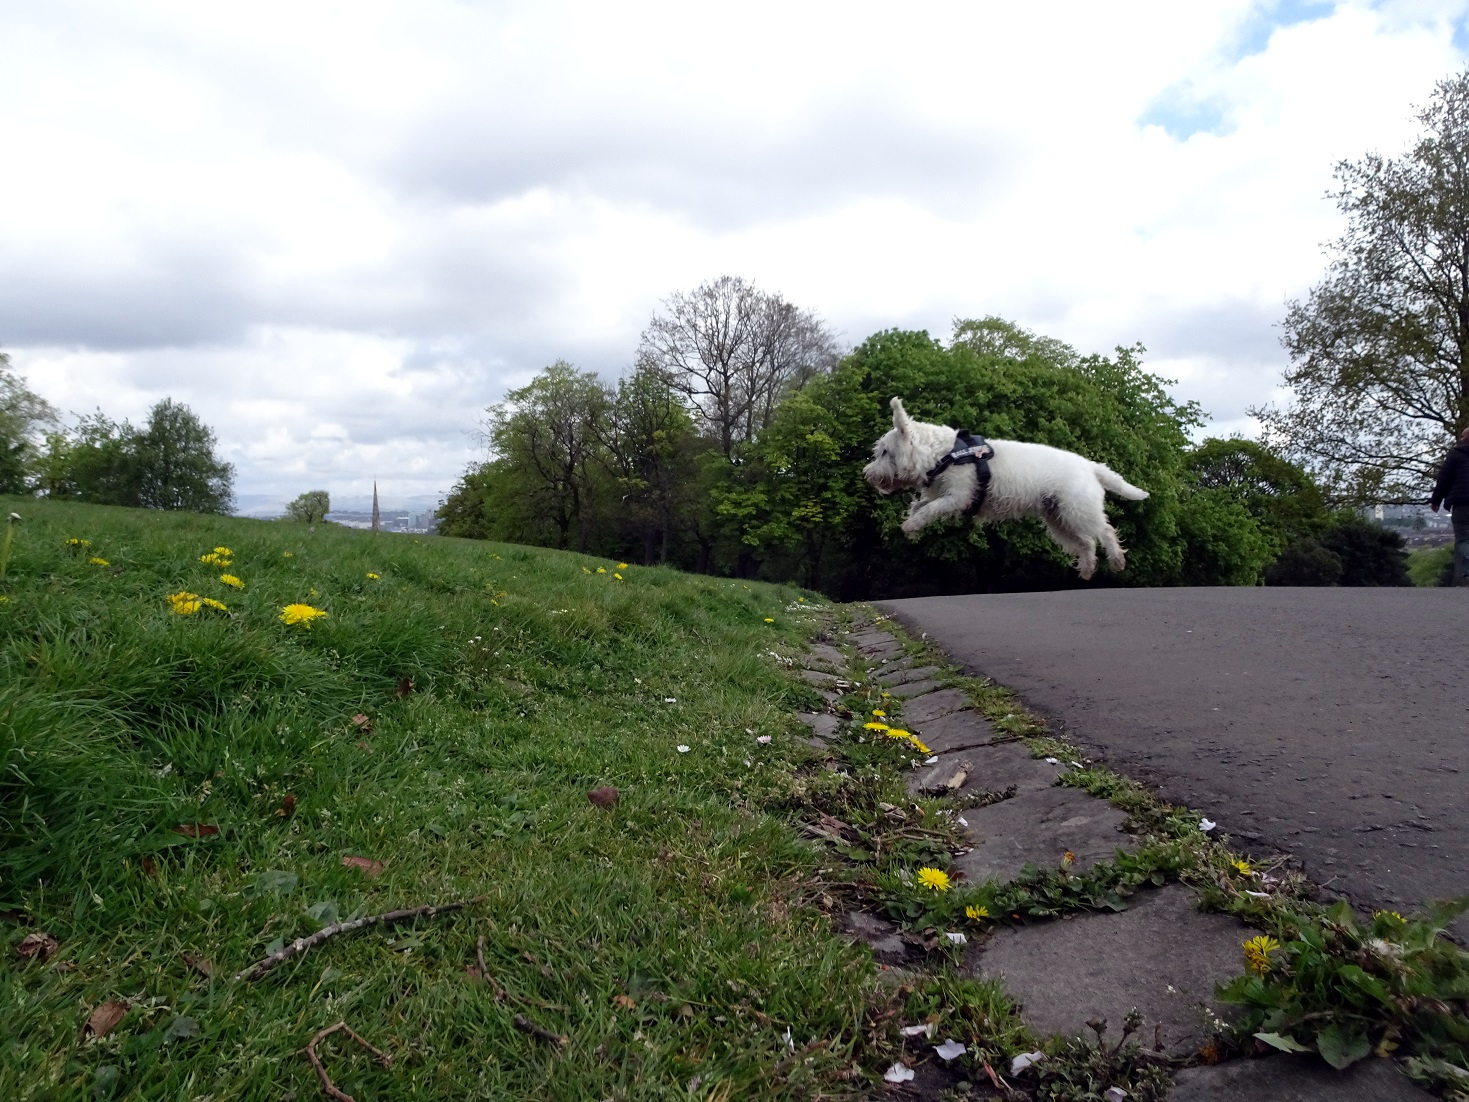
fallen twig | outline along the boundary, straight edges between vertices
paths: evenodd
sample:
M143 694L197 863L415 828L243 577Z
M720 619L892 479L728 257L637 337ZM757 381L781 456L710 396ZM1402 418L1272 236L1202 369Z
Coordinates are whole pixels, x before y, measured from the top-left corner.
M513 1019L513 1025L517 1030L557 1046L562 1046L568 1043L568 1038L537 1025L522 1015L516 1014Z
M358 1043L372 1052L381 1066L387 1069L391 1064L391 1057L371 1044L346 1025L344 1020L321 1030L308 1043L304 1051L313 1067L325 1093L336 1102L356 1102L353 1097L336 1087L328 1075L322 1062L315 1051L315 1046L328 1035L340 1030L344 1031Z
M429 917L463 908L467 902L461 901L445 904L424 906L399 910L330 925L304 938L299 938L278 951L237 974L235 981L257 979L293 957L304 953L335 934L359 929L369 925L390 923L421 916Z
M503 1001L506 996L506 990L500 986L489 973L484 954L485 938L482 934L477 940L476 950L478 974L479 979L491 987L495 1001Z

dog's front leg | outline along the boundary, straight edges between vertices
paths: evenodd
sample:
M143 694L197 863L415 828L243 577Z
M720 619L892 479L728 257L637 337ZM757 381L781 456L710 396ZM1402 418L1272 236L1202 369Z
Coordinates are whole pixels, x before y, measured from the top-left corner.
M902 531L912 539L916 540L920 531L929 524L947 517L962 515L968 504L971 495L949 491L927 501L921 497L914 502L909 514L902 526Z

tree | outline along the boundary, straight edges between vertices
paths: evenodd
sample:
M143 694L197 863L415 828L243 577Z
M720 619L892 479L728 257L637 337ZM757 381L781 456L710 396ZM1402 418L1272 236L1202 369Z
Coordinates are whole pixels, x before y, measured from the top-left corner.
M1394 160L1375 154L1336 166L1336 204L1349 221L1324 280L1303 302L1290 302L1282 342L1292 360L1283 380L1295 393L1292 405L1251 410L1263 423L1266 442L1314 473L1335 503L1416 502L1425 499L1441 456L1469 424L1469 74L1438 83L1430 104L1417 115L1424 134L1407 154Z
M621 492L618 511L625 529L642 547L644 564L668 561L672 537L684 511L689 507L694 480L689 475L699 446L691 417L667 379L645 362L618 382L615 393L609 394L604 408L605 416L592 422L600 443L602 460L614 477Z
M320 522L330 510L330 500L328 490L312 490L300 495L286 506L286 515L290 520L310 525Z
M837 342L816 315L793 306L778 295L763 292L739 277L723 276L688 293L675 293L664 302L666 314L655 314L641 338L639 362L661 372L689 402L727 460L732 460L738 447L749 443L768 425L780 400L836 364Z
M226 513L232 502L233 466L216 458L214 433L186 406L166 397L151 408L146 426L138 429L125 420L116 423L100 412L81 418L74 430L48 434L39 466L38 489L47 496L77 499L100 504L206 513Z
M37 439L40 430L56 421L57 412L51 405L26 387L24 379L11 372L9 356L0 351L0 493L23 493L29 490L29 482L39 458Z
M528 386L509 392L503 402L489 408L487 423L491 451L502 461L501 469L514 480L525 508L544 518L556 529L556 547L568 548L575 530L579 549L585 550L589 540L588 514L600 444L600 425L606 415L607 396L595 373L580 371L563 360L546 367Z
M136 437L139 479L137 504L144 508L204 513L227 513L232 503L233 466L216 458L216 435L184 404L166 398L152 406L146 426Z
M1275 554L1298 540L1320 534L1330 520L1323 491L1304 470L1256 442L1247 440L1210 438L1189 452L1187 463L1200 493L1218 493L1240 504L1254 520Z

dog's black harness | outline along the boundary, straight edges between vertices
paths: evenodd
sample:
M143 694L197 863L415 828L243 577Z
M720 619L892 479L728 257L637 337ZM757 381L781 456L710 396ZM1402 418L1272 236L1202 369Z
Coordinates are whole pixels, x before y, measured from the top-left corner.
M985 502L991 478L989 460L994 454L992 446L982 437L974 435L966 430L959 430L952 450L941 458L939 462L925 474L924 487L931 485L935 479L951 466L968 463L976 467L976 485L973 498L964 511L964 515L973 516L979 512Z

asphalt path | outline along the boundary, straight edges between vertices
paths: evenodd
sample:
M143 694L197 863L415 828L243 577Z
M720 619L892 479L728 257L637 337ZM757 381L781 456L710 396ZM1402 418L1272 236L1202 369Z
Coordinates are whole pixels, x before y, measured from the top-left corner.
M915 632L925 632L968 670L1010 687L1093 757L1217 821L1241 847L1255 854L1293 852L1313 879L1364 907L1400 909L1469 892L1469 589L1200 588L1086 591L909 599L878 603ZM1455 934L1469 933L1462 918Z

